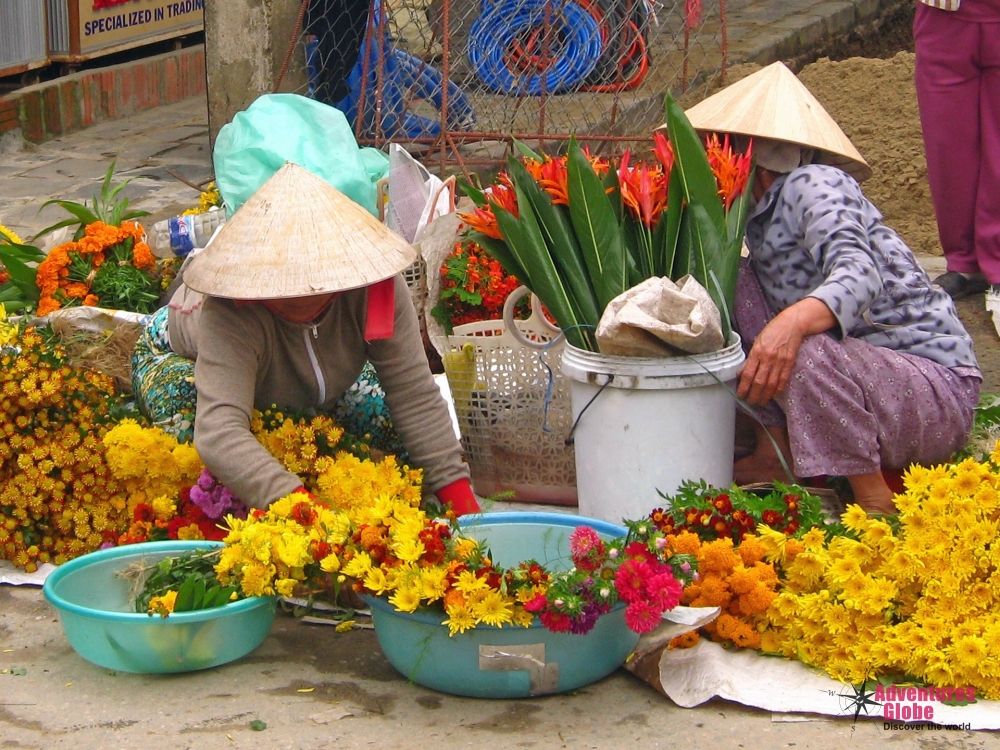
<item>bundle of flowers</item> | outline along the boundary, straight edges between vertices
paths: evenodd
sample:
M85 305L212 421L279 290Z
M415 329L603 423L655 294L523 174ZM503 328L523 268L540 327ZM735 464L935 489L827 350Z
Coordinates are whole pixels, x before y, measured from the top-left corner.
M440 268L441 288L438 303L431 309L431 313L450 335L454 327L464 324L501 318L506 298L522 284L517 278L505 272L500 263L489 255L481 246L469 240L456 242L454 249ZM517 317L522 317L527 311L527 300L520 302Z
M737 546L731 538L722 537L713 541L702 540L689 530L666 536L674 548L696 556L700 577L685 587L681 602L687 606L700 607L720 607L722 611L717 619L702 628L713 640L746 648L759 648L761 644L760 632L765 623L764 615L777 596L778 576L773 565L765 561L766 549L755 536L746 536ZM693 631L674 640L674 646L693 646L698 640L698 631Z
M673 496L660 495L669 502L666 508L656 508L649 518L662 532L669 534L687 530L708 541L721 538L728 538L739 544L746 534L752 534L760 524L789 535L798 534L815 526L823 526L825 521L820 500L803 488L776 483L771 491L751 491L733 487L724 491L709 486L703 481L697 482L685 481Z
M1000 620L996 615L1000 585L1000 451L995 450L988 462L967 461L933 468L911 467L904 477L905 493L895 496L899 522L870 517L857 506L850 506L842 519L848 534L830 538L817 528L795 541L776 531L761 529L760 538L769 558L781 566L782 587L767 614L768 625L762 634L762 651L794 657L825 670L834 677L856 683L867 676L908 676L939 687L967 684L991 699L1000 699L1000 665L991 648L1000 638Z
M197 206L183 212L181 216L196 215L206 213L214 208L221 208L223 205L221 194L215 181L211 181L199 195L199 202Z
M126 493L109 468L102 440L111 425L113 412L122 407L111 378L96 372L72 368L67 364L64 349L33 327L16 327L4 321L3 309L0 305L0 502L0 556L31 572L44 562L60 563L98 548L104 542L116 538L128 524Z
M145 241L145 230L137 222L124 222L119 226L107 225L99 220L85 225L81 239L56 246L38 266L36 278L40 296L37 312L41 317L61 308L76 306L101 306L143 313L153 312L159 298L160 280L156 272L156 261Z
M126 533L119 537L117 544L121 545L164 540L223 540L229 531L224 521L228 515L240 519L246 518L249 508L227 488L222 485L207 469L203 469L195 485L181 489L176 503L166 496L159 496L150 503L136 503L133 513L133 522Z
M669 139L659 131L654 134L656 162L633 164L628 152L615 164L592 158L572 139L566 156L556 158L535 154L519 143L523 159L509 158L509 170L484 192L467 189L478 208L461 216L471 229L470 238L488 250L506 270L530 288L552 314L572 345L596 351L593 333L608 302L651 276L678 279L690 273L708 292L720 310L727 338L729 312L732 308L750 189L751 153L736 154L728 143L714 138L703 144L677 103L668 94L666 115Z
M650 632L660 621L662 613L679 604L684 584L696 578L694 556L677 553L649 522L630 523L628 537L605 541L588 527L578 527L570 537L572 568L554 570L530 560L508 569L496 566L490 558L487 543L464 536L456 525L430 518L413 503L419 495L419 478L387 460L370 467L376 480L351 490L352 513L325 505L303 491L274 502L267 511L254 511L245 519L226 518L231 529L213 570L221 587L236 586L240 596L288 595L332 588L335 593L350 580L355 592L384 597L399 611L412 612L420 608L437 608L452 636L478 626L531 625L537 615L543 625L556 632L587 633L617 602L624 602L626 622L636 632ZM170 590L146 591L147 596L157 596L161 614ZM363 461L351 466L351 474L371 461ZM359 460L347 455L333 461Z

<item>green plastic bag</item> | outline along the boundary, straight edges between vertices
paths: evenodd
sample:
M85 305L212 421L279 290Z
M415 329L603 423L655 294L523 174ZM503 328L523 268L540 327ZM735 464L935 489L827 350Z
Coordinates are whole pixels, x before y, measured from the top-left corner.
M263 95L221 129L215 143L213 158L217 184L230 216L286 162L296 163L325 180L377 217L376 182L388 174L388 157L374 148L358 148L351 128L342 112L331 106L294 94Z

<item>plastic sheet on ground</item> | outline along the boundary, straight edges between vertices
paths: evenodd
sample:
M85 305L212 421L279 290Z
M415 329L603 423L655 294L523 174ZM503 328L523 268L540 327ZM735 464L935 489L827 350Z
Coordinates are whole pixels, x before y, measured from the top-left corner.
M642 641L636 652L643 652L628 663L627 668L680 706L686 708L695 707L717 697L779 714L802 714L853 718L855 710L854 689L796 661L763 655L753 650L726 650L718 644L703 639L693 648L667 650L660 648L643 650ZM939 725L964 725L973 730L1000 730L1000 702L980 700L960 707L937 702L918 702L921 707L934 706L933 723ZM883 721L881 704L875 703L860 713L858 721ZM906 723L928 723L909 719Z
M0 560L0 585L10 585L19 586L23 585L38 586L42 586L48 575L56 569L56 566L48 563L41 565L35 573L27 573L21 569L14 566L11 562L4 560Z

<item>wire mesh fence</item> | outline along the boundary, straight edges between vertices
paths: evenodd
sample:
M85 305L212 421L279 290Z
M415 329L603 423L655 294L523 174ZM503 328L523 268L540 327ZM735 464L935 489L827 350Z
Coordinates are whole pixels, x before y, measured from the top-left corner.
M392 141L422 155L429 166L468 168L500 161L511 137L532 141L551 141L549 151L574 134L608 152L620 150L624 143L646 140L662 113L662 93L701 86L726 63L725 0L303 0L294 39L306 62L307 83L297 91L344 110L362 144L381 146Z

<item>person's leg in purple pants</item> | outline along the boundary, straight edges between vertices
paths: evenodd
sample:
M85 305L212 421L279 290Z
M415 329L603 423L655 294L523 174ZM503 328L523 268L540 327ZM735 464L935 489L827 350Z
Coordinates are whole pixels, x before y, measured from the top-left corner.
M967 274L983 273L990 284L1000 284L1000 0L966 0L959 11L949 12L918 4L914 26L917 57L915 79L928 167L928 176L942 244L949 271ZM970 19L996 19L996 24Z

